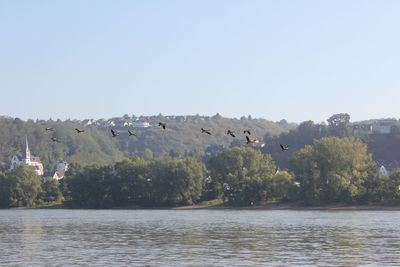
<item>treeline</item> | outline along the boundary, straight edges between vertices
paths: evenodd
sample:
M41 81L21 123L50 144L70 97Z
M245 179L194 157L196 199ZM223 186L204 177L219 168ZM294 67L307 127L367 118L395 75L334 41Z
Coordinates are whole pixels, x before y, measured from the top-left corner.
M271 156L252 148L238 147L226 149L208 159L205 164L192 156L182 159L175 159L168 157L152 160L146 160L136 157L110 165L84 167L73 165L60 185L52 180L42 184L30 167L22 166L15 172L0 173L0 207L32 206L49 202L59 201L65 197L65 206L79 208L148 207L155 207L188 205L214 200L234 206L258 205L273 201L295 203L307 205L321 205L337 203L357 204L362 203L387 203L396 204L400 199L400 170L395 170L389 176L382 175L367 148L366 144L359 139L348 137L324 137L294 152L290 159L288 172L279 172Z
M272 157L252 148L236 147L223 150L219 154L209 158L205 164L198 160L190 157L182 160L167 158L147 161L137 157L123 161L111 166L77 168L65 181L67 188L65 195L68 205L72 207L103 208L120 207L147 207L174 206L194 204L204 201L217 199L230 205L241 206L266 203L271 201L300 203L308 205L319 205L337 203L394 203L399 200L400 170L395 171L389 176L383 176L378 172L378 168L366 146L360 139L349 137L324 137L296 151L290 159L288 172L278 172Z

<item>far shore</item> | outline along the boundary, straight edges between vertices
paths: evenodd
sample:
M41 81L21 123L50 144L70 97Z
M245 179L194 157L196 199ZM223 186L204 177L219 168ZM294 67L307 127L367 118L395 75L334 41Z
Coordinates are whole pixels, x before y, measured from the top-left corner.
M176 207L171 209L178 210L205 209L226 209L249 210L318 210L325 211L323 210L332 211L338 210L336 211L352 210L356 211L369 210L400 210L400 205L378 204L362 204L358 205L354 204L340 204L322 205L316 206L304 205L288 203L289 204L281 203L270 203L270 204L239 207L223 205L216 205L212 206L202 205L195 205Z
M269 204L238 207L225 204L218 204L214 205L206 204L200 204L183 206L173 207L142 207L138 206L122 207L115 207L109 209L120 210L118 209L125 210L129 209L136 210L142 209L153 210L192 210L295 210L300 211L304 210L329 211L356 211L371 210L376 211L381 210L385 211L394 210L400 210L400 205L388 204L341 204L319 205L314 206L295 203L267 203ZM70 208L62 204L56 204L52 205L40 206L30 208L26 207L10 208L15 210L26 209L74 209L78 210L88 208Z

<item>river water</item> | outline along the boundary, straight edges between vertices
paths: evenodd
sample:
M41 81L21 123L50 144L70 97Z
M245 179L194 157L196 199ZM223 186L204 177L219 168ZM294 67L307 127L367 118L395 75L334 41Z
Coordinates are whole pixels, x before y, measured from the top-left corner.
M300 211L238 210L0 210L0 266L316 266L400 266L400 211Z

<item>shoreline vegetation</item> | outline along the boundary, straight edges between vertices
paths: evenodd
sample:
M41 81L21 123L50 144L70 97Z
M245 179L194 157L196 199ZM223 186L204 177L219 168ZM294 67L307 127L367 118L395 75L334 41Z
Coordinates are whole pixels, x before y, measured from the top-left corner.
M0 207L6 208L23 207L51 207L53 203L64 203L56 207L102 209L163 207L171 209L198 209L202 208L217 209L385 209L397 209L396 204L400 203L400 169L396 167L390 168L388 172L374 157L366 141L352 134L348 114L337 114L328 119L329 125L322 128L311 122L302 123L294 130L280 136L276 144L269 136L264 137L265 144L279 150L273 154L263 146L253 146L253 137L248 137L248 143L233 142L230 147L216 145L202 154L184 155L172 153L168 156L147 159L134 155L112 164L94 164L86 166L72 162L63 179L59 182L51 177L38 178L33 168L27 165L21 165L17 170L0 172ZM393 127L390 134L382 136L395 144L400 143L400 128ZM279 156L286 156L287 168L280 164ZM387 149L388 142L382 151L397 151L394 146ZM391 153L391 159L400 158L396 153ZM165 129L159 129L161 136Z

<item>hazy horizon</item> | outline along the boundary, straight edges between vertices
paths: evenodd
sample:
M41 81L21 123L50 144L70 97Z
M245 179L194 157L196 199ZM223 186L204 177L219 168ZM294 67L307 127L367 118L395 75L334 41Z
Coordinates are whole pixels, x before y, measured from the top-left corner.
M203 114L209 117L219 112L223 117L236 118L249 115L274 121L285 119L290 122L310 120L320 122L337 113L349 113L353 122L374 118L399 118L400 81L397 71L400 66L400 16L400 1L340 1L328 2L306 1L205 1L197 2L175 1L79 1L57 2L47 0L30 2L29 1L0 1L0 34L2 38L0 45L0 114L26 119L31 118L75 119L116 117L125 114L169 114L174 115Z

